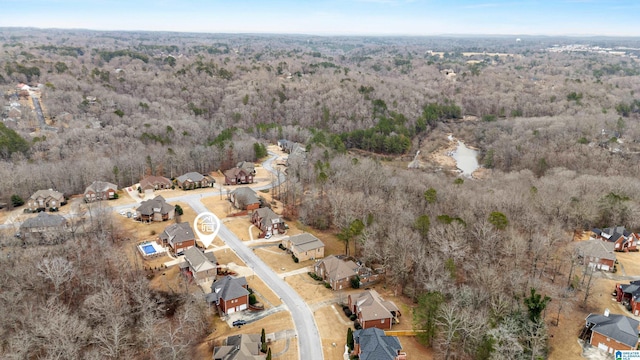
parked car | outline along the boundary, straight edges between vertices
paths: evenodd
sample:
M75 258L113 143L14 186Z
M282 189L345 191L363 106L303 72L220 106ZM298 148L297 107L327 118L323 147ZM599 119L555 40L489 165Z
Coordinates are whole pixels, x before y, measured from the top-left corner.
M272 237L272 233L267 233L264 238L265 239L270 239Z
M239 320L237 320L232 323L233 326L241 327L241 326L246 324L246 321L241 319Z

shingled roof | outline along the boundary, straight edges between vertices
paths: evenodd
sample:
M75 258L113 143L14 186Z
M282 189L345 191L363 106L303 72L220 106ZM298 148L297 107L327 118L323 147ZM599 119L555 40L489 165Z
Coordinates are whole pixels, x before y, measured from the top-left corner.
M324 259L319 262L317 266L324 263L327 276L328 280L334 281L352 277L357 274L358 265L354 262L352 260L344 261L332 255L330 255Z
M214 254L210 252L205 254L199 249L195 247L190 247L184 251L184 258L186 263L197 273L203 271L211 270L216 268L216 259Z
M164 231L159 235L160 238L173 246L173 244L195 239L193 231L189 223L187 222L181 222L183 223L172 224L166 227Z
M93 183L86 188L85 193L92 191L92 192L97 193L103 193L109 190L110 189L117 191L118 186L112 183L101 181L94 181Z
M587 324L593 324L592 331L596 332L633 348L637 347L638 341L638 328L640 322L636 320L623 315L613 314L608 314L608 316L597 314L590 314L586 319Z
M221 299L226 301L227 300L239 298L243 296L248 296L250 292L246 289L247 283L246 278L244 277L235 278L229 275L226 276L215 281L211 287L212 292L205 297L209 303L217 303Z
M580 242L576 245L576 248L578 255L586 257L597 258L611 260L615 260L616 256L614 252L614 243L596 240L588 240Z
M214 348L213 360L253 360L264 359L260 352L261 344L261 336L258 334L241 334L228 337L226 340L225 345Z
M169 213L175 207L165 202L167 201L161 196L159 195L155 197L155 198L141 202L139 207L136 209L139 213L143 215L150 216L155 213L158 208L160 213L165 214Z
M402 347L397 337L391 336L386 336L383 330L376 328L366 328L368 329L356 330L353 335L355 343L359 344L360 348L359 360L395 360L398 352Z
M321 248L325 246L321 240L309 233L303 233L289 237L288 241L290 241L292 249L295 248L300 252L304 252L313 250Z
M66 219L62 215L50 214L45 212L41 212L35 217L33 217L26 220L21 224L21 228L29 229L30 228L38 228L61 227L66 223Z
M358 295L353 302L357 307L362 317L362 321L385 319L394 317L392 313L393 312L399 313L398 307L392 301L386 301L374 290L367 290Z

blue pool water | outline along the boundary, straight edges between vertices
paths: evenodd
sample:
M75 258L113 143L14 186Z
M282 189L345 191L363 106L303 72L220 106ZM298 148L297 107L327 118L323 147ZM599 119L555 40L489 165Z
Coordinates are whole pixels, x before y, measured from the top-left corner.
M156 251L152 244L148 244L141 247L145 254L148 255L152 254L156 252Z

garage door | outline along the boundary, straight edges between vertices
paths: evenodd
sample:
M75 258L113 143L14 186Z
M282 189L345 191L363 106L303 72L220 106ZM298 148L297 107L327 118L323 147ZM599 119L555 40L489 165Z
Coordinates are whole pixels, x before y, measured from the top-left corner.
M611 268L607 265L604 265L604 263L601 267L602 270L605 271L609 271L610 269Z
M601 343L599 343L598 346L598 348L604 351L608 351L609 350L608 345Z
M231 314L235 312L235 307L230 307L228 310L228 314Z
M244 304L240 305L238 312L239 311L246 310L247 308L247 304Z

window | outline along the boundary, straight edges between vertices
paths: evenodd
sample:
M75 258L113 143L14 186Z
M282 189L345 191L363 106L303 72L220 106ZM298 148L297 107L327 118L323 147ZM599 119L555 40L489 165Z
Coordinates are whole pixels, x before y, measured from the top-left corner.
M385 319L381 319L381 323L384 324L385 323Z

